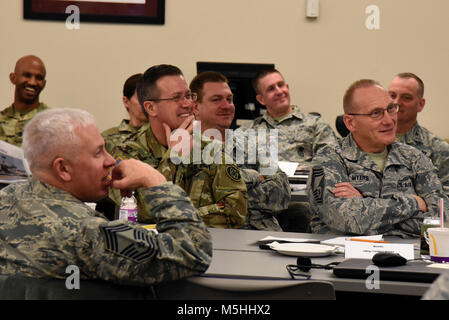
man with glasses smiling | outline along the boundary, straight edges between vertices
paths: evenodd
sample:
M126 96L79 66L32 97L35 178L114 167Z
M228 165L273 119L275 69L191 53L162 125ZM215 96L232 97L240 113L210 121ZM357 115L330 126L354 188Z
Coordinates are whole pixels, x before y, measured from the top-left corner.
M385 234L415 237L419 235L422 222L425 217L439 215L439 201L442 197L447 208L449 199L444 194L434 166L426 156L415 148L395 141L398 105L394 103L384 88L375 80L363 79L352 84L346 92L343 101L345 115L344 120L350 134L342 140L340 147L328 147L318 154L317 163L312 169L309 192L309 199L314 215L311 225L312 231L318 233L351 234L365 235L370 234Z
M149 121L127 140L113 149L113 156L127 158L135 158L147 163L154 167L164 175L167 181L171 181L185 190L205 222L209 227L230 228L241 228L245 223L247 208L247 190L239 170L232 161L223 159L218 163L214 162L210 164L194 162L194 150L192 133L193 129L193 105L197 98L196 94L191 92L180 69L171 65L156 65L147 70L138 84L137 89L139 101ZM153 222L141 214L141 206L145 206L138 193L139 211L138 221L143 222ZM208 139L201 139L200 152L208 143L217 143ZM180 133L182 138L180 142L175 138ZM114 201L118 204L120 199L115 196Z

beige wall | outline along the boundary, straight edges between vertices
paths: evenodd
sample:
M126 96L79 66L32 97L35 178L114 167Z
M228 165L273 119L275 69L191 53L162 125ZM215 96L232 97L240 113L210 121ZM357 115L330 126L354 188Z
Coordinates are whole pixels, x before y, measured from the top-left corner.
M419 119L422 124L441 136L449 138L448 113L449 100L447 73L449 69L449 42L447 38L449 27L449 0L320 0L320 18L308 21L305 17L305 0L166 0L166 24L162 26L150 25L105 24L81 23L81 30L67 30L64 22L23 21L23 0L2 0L0 4L2 15L0 22L0 108L8 106L13 100L13 88L7 77L19 57L31 53L41 56L47 66L47 86L40 99L52 107L70 107L87 109L94 114L101 130L117 125L126 114L121 102L121 91L124 80L132 73L141 72L152 65L162 63L175 64L183 70L188 81L196 74L196 61L275 63L290 85L293 102L306 111L319 111L333 127L335 117L342 112L341 102L344 91L351 82L360 78L374 78L386 86L396 72L413 71L422 77L426 85L427 104ZM365 8L369 5L377 5L380 9L380 30L370 31L365 26L366 15Z

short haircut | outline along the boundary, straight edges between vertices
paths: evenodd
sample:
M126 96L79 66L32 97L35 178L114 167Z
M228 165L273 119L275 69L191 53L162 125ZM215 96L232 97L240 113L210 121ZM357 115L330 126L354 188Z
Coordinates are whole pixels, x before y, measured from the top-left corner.
M345 114L352 113L354 109L353 97L356 90L362 88L366 88L374 86L377 86L382 87L379 82L376 81L371 79L360 79L351 84L344 94L343 102L343 106Z
M259 85L259 80L266 76L273 73L277 73L281 74L277 69L273 68L269 68L267 69L263 69L257 72L255 76L254 76L252 80L252 84L254 89L257 94L260 94Z
M131 98L134 94L136 92L137 86L138 81L142 78L142 73L138 73L131 76L125 81L123 88L123 97L124 95L127 99L131 99Z
M424 83L421 78L416 75L416 74L409 72L404 72L396 75L398 77L404 79L412 78L416 80L418 84L418 96L421 98L423 98L424 94Z
M161 78L165 76L183 76L182 71L178 67L171 65L163 64L159 64L151 67L147 69L137 84L137 93L139 102L142 108L144 114L148 117L148 115L144 107L144 102L151 99L155 99L159 98L160 93L157 87L156 82Z
M93 116L88 112L84 110L64 108L56 108L46 110L38 113L27 123L24 130L22 147L24 152L25 157L32 171L36 169L42 170L46 170L50 169L54 160L58 157L75 158L81 147L81 142L74 129L86 127L95 123Z
M207 71L199 74L193 78L190 84L190 90L198 95L198 101L201 102L203 97L203 90L205 83L211 82L218 83L228 83L228 79L222 74L218 72L212 71Z

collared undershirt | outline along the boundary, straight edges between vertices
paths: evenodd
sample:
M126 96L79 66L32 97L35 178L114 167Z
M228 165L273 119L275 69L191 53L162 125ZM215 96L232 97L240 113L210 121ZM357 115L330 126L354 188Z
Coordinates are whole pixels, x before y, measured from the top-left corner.
M272 117L277 123L281 122L283 120L291 114L289 112L288 114L276 117Z
M396 141L400 142L404 142L404 138L405 134L398 134L397 132L396 137Z
M384 170L388 155L388 150L386 147L382 152L378 153L366 153L369 157L376 164L380 171L381 173Z

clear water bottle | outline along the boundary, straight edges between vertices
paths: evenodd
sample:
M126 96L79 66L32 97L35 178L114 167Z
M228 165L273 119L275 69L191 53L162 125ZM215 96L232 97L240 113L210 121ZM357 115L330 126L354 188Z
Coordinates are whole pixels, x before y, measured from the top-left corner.
M120 209L119 214L119 219L122 220L126 220L130 221L137 222L138 207L136 198L134 196L134 191L131 197L123 197L121 201Z

